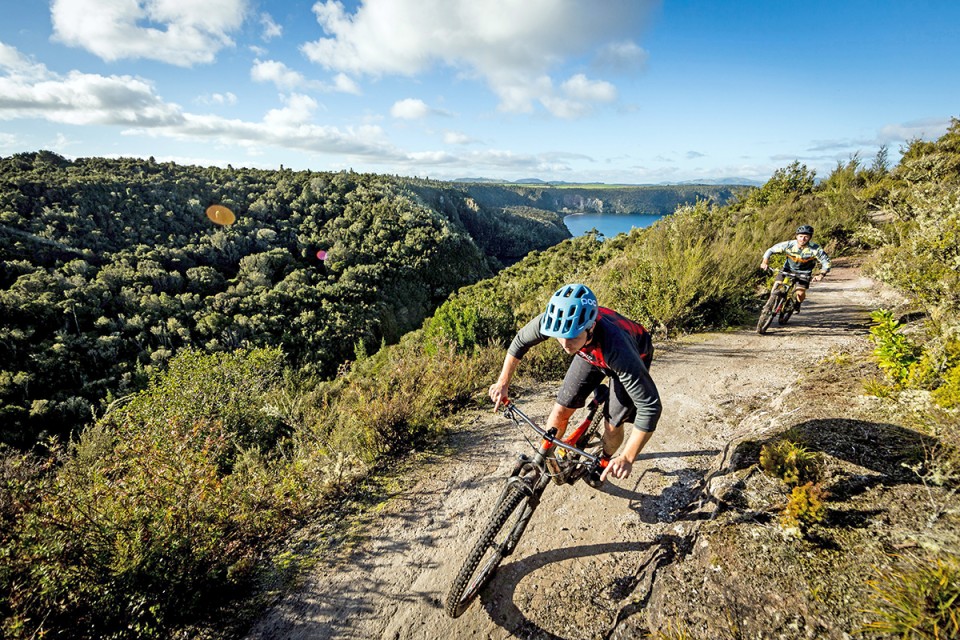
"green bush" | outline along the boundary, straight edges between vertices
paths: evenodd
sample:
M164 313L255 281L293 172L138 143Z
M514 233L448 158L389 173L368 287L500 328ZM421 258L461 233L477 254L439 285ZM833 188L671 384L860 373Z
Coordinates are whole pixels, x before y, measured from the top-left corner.
M910 375L912 367L919 362L922 350L899 331L903 325L893 318L893 313L887 310L881 309L871 313L873 324L870 329L870 337L876 346L873 353L877 360L880 367L895 384L902 385L907 381Z
M811 452L804 447L789 440L780 440L779 442L762 445L760 456L760 465L768 475L779 478L789 485L797 486L803 483L814 482L819 479L821 472L820 456L816 452Z
M168 370L153 378L145 391L134 395L129 401L103 416L104 423L116 426L125 423L148 424L164 423L173 420L186 423L212 421L221 424L232 446L224 451L226 465L239 450L254 448L269 452L287 428L276 414L268 409L268 396L282 384L284 358L279 349L238 350L234 352L207 354L194 350L183 350L171 361Z
M85 638L167 637L172 628L202 616L247 583L258 551L288 528L322 498L312 485L287 482L297 471L283 458L272 459L258 453L274 423L260 411L280 356L275 351L212 355L184 354L173 361L168 376L157 376L148 389L86 431L67 451L55 448L42 473L32 472L26 458L6 458L6 500L0 500L0 511L18 514L2 540L6 567L0 574L5 633L9 637L32 637L45 634Z
M937 404L946 409L956 409L960 408L960 363L946 370L941 379L941 384L932 393L933 398Z
M425 336L430 352L436 352L444 342L452 342L462 351L470 351L489 342L501 342L512 338L514 327L513 313L502 300L498 300L493 296L488 295L469 300L454 295L443 304L425 324Z
M232 474L221 474L221 461L233 447L231 436L221 423L171 420L165 423L125 423L116 432L103 426L88 428L44 492L43 499L21 519L8 549L20 563L17 575L7 576L3 588L16 604L8 620L19 621L26 637L46 631L57 634L69 629L74 637L166 637L170 628L205 613L248 579L257 547L283 531L308 503L305 488L290 496L277 491L280 468L249 452L236 456Z
M819 483L808 482L802 485L795 486L792 491L782 515L782 523L787 527L794 527L802 530L813 524L823 521L827 512L826 501L830 493Z
M915 556L905 556L900 558L897 566L889 569L877 569L876 577L868 581L873 595L866 611L873 619L864 626L864 631L905 638L947 639L960 637L960 558L949 553L935 558Z

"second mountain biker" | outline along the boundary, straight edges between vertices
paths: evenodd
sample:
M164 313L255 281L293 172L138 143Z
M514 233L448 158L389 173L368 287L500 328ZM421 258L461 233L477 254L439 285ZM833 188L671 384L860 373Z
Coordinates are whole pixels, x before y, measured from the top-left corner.
M778 243L769 248L764 254L760 266L765 271L768 267L768 260L773 254L780 253L786 254L785 271L794 273L796 277L796 300L794 312L799 312L812 278L812 272L818 260L822 269L816 280L821 279L827 275L832 267L828 256L819 244L811 242L814 231L813 227L809 225L801 225L796 232L796 239ZM783 273L777 275L777 282L783 281Z
M508 400L510 381L521 359L531 347L552 337L556 338L565 352L576 356L570 365L547 423L547 428L557 428L557 438L562 437L572 413L585 404L587 397L608 375L611 379L611 394L605 409L604 457L612 458L603 473L601 483L609 475L618 478L629 477L635 459L649 440L661 415L662 407L658 391L648 372L653 353L651 336L642 326L609 309L599 307L596 296L583 284L568 284L557 290L551 298L545 311L520 329L509 347L499 378L489 389L489 395L497 407ZM633 430L621 454L613 458L624 438L623 424L633 422Z

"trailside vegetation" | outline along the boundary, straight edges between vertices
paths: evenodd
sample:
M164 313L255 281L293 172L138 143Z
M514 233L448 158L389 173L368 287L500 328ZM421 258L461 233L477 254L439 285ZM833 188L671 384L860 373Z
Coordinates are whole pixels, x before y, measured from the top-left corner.
M147 377L151 384L105 407L97 420L70 443L53 442L30 453L5 452L0 487L0 618L7 637L166 637L187 626L202 626L208 611L245 592L270 558L271 545L385 460L432 441L457 409L480 398L499 368L506 342L562 282L579 281L594 287L603 303L636 318L661 336L747 323L763 297L763 276L756 267L763 249L793 235L799 221L817 227L816 238L833 257L868 249L879 252L872 272L908 293L913 313L874 331L888 364L908 352L913 359L884 370L908 371L888 384L894 391L923 391L931 399L913 427L931 434L938 447L917 471L927 483L957 484L956 384L960 381L956 287L943 287L956 273L956 238L960 125L955 121L947 135L933 143L914 142L892 171L881 162L866 168L854 157L820 181L800 162L781 169L764 185L725 205L703 200L685 205L651 227L603 241L588 235L536 250L487 279L462 287L446 273L410 277L441 278L430 292L446 300L414 330L387 345L386 324L373 333L343 333L350 355L328 361L334 376L321 380L285 342L238 341L219 349L185 348L162 355L148 372L143 361L128 374ZM408 279L387 279L361 257L369 246L346 238L370 238L381 217L412 225L428 238L458 236L449 253L428 253L428 270L449 272L471 245L451 214L432 216L428 212L449 211L470 219L479 238L494 228L475 214L486 206L474 193L450 195L427 184L404 189L386 181L389 199L342 190L344 212L353 198L357 220L319 225L303 246L328 248L336 277L320 280L329 288L348 278L355 286L400 291ZM953 555L935 563L922 548L906 570L877 574L874 630L949 629L957 583ZM68 273L53 266L37 276L24 255L7 261L3 291L21 296L4 308L20 313L34 304L72 299L28 284L48 276L67 283L93 264L87 258ZM225 317L266 315L294 332L301 313L357 313L318 293L307 305L299 297L268 312L237 303ZM830 494L816 485L802 486L783 511L784 520L810 528L823 519ZM260 271L264 296L278 290L299 268L284 261L302 239L292 231L281 232L288 254L255 253L274 270ZM98 319L77 315L63 302L46 354ZM564 368L557 349L537 349L526 358L522 375L553 377ZM171 262L139 263L139 250L118 249L135 275L165 282ZM241 285L240 270L228 276L204 270L214 296ZM6 393L47 381L11 372ZM368 181L372 191L381 178L336 174L321 179ZM921 587L937 605L931 609L906 596ZM393 310L397 333L416 317ZM174 323L154 334L154 340L179 334ZM66 245L55 228L36 237ZM340 319L352 331L368 315ZM526 224L540 225L539 214L524 209ZM211 233L230 246L232 228ZM64 251L62 247L34 241L37 249ZM895 337L910 328L909 349ZM5 330L29 332L29 320ZM313 175L298 183L311 194ZM400 251L400 262L423 256ZM245 243L257 239L252 227L245 232ZM490 260L477 248L471 260ZM43 197L39 190L17 206Z
M531 250L545 248L570 236L557 213L485 208L454 187L375 175L191 167L133 159L66 159L46 151L0 159L0 441L25 449L47 435L64 436L76 432L108 403L138 390L184 348L212 353L254 348L282 347L288 366L301 375L329 378L358 351L373 352L418 326L455 289L488 276ZM226 205L237 215L235 224L217 227L203 213L210 204Z

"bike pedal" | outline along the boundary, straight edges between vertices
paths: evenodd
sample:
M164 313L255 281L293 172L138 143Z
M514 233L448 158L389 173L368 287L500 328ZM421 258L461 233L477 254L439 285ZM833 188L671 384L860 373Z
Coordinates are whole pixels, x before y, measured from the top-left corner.
M586 474L583 479L585 483L592 487L592 488L599 489L604 485L604 481L600 479L600 474L598 473L596 474Z

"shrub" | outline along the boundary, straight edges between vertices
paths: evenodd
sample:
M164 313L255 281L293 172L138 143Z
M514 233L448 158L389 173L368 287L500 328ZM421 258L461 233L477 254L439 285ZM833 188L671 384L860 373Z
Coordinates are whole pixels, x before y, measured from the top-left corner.
M940 406L947 409L956 409L960 408L960 364L957 364L946 371L942 378L940 386L934 390L932 396L935 402Z
M865 625L864 630L903 638L918 638L943 639L960 637L960 557L953 555L944 555L936 558L925 558L917 556L901 557L897 565L889 569L876 569L876 577L868 581L872 594L870 606L866 611L874 619Z
M870 329L870 337L876 346L873 353L877 360L880 367L894 383L901 385L905 383L911 374L911 367L919 361L922 350L899 331L903 325L893 318L893 313L887 310L881 309L874 311L871 315L874 324Z
M5 634L9 637L33 637L47 634L74 637L168 637L172 628L202 616L248 582L256 553L318 502L320 489L310 484L283 482L289 464L282 458L273 460L257 451L273 439L274 420L260 410L279 360L279 352L256 351L210 356L188 353L174 360L169 374L156 376L150 388L88 429L66 452L55 448L43 474L29 470L37 465L5 463L5 476L17 480L5 483L10 500L0 499L1 510L18 516L1 538L5 569L0 572L0 590Z
M193 350L181 351L170 363L169 369L151 380L148 389L132 397L129 403L103 416L106 424L117 425L127 422L147 424L163 423L171 420L188 423L203 421L219 422L236 451L251 447L269 451L283 434L286 428L275 413L267 408L268 395L282 383L283 353L275 349L238 350L233 352L206 354ZM227 463L232 454L229 448L225 453Z
M790 440L782 440L774 444L766 444L761 448L760 457L761 466L767 474L781 479L790 486L794 486L819 479L821 468L819 455Z
M67 628L74 637L166 637L173 626L203 614L248 579L256 548L282 531L308 503L306 486L287 496L276 490L278 469L251 452L238 456L231 475L223 475L220 462L232 446L230 435L220 423L170 421L163 424L125 424L116 432L101 426L88 428L40 501L19 523L11 550L17 559L30 558L3 586L6 593L15 596L12 620L33 621L34 629L24 629L24 636L47 631L63 633Z
M442 348L442 342L452 342L460 351L470 351L491 341L498 342L512 338L514 327L513 314L502 300L497 300L488 295L482 295L477 299L468 300L453 296L439 308L431 318L426 321L424 334L430 353L435 353Z
M819 483L808 482L802 485L795 486L792 490L786 506L782 514L782 523L787 527L795 527L803 530L809 525L823 521L827 513L826 501L830 493Z

